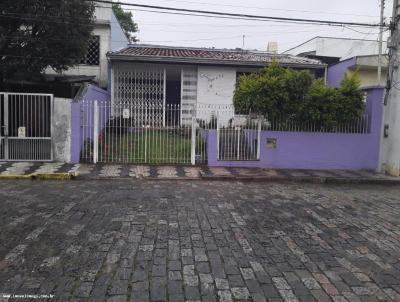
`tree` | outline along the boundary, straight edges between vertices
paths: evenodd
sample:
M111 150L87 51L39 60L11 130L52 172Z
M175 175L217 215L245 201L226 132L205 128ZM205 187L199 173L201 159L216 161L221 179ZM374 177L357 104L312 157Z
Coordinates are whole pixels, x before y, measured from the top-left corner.
M364 99L364 94L360 87L360 82L357 71L350 75L346 74L342 80L339 88L327 87L322 79L315 81L310 88L305 98L305 103L301 113L299 115L301 119L315 123L327 127L332 127L338 124L342 124L360 117L365 108Z
M278 117L295 115L300 111L303 104L305 95L309 88L312 82L312 75L307 71L297 71L281 67L276 61L259 72L240 77L239 81L235 90L234 99L235 109L241 113L256 112L264 115L271 119Z
M50 67L59 72L79 63L84 56L90 39L93 26L93 20L94 6L92 2L77 0L1 0L0 5L0 83L7 79L28 79L37 78L45 68Z
M281 67L276 61L259 72L240 77L235 91L234 98L235 111L245 114L251 112L258 113L264 115L267 119L272 120L277 118L283 121L296 120L307 122L311 122L321 127L332 128L360 117L364 110L364 94L360 88L360 82L357 72L345 76L342 80L339 88L327 87L322 79L314 80L308 71L297 71Z
M120 4L113 4L112 8L115 15L130 42L137 42L138 40L134 33L138 32L138 25L133 20L133 16L131 12L129 11L127 12L123 10Z

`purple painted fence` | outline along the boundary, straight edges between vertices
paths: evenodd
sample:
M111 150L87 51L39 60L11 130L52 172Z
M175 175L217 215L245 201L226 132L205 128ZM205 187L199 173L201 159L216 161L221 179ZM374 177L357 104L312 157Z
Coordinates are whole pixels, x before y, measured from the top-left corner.
M384 92L382 88L371 88L366 90L368 94L366 110L371 116L370 129L369 133L365 134L314 133L296 132L261 131L261 138L260 159L256 161L219 161L217 158L217 134L216 130L210 130L208 134L207 146L208 162L208 166L243 167L280 168L295 169L345 169L354 170L365 169L374 170L378 167L379 157L379 148L381 135L382 113L383 108L382 101ZM274 149L268 149L266 145L267 138L273 138L277 139L277 147Z
M82 96L77 100L72 103L71 110L71 163L80 163L80 154L83 147L83 142L88 138L93 138L93 106L94 101L98 101L104 104L110 102L110 93L96 86L92 85L88 85ZM82 131L82 124L83 122L89 124L88 131ZM109 113L99 112L102 116L109 115ZM99 125L102 127L105 125Z

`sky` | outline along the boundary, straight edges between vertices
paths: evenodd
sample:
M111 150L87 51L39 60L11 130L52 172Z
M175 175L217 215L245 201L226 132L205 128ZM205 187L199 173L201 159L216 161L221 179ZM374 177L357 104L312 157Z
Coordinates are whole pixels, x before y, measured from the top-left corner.
M229 48L242 48L244 39L244 49L251 49L266 50L269 41L278 42L279 53L317 36L356 38L378 40L378 30L364 27L350 28L304 24L223 19L155 13L131 7L123 7L132 10L135 19L140 31L137 35L141 44L151 44L175 46ZM209 0L123 0L122 2L192 9L271 16L338 21L372 23L379 23L380 0L246 0L219 0L215 1ZM385 16L388 21L391 17L392 1L386 0Z

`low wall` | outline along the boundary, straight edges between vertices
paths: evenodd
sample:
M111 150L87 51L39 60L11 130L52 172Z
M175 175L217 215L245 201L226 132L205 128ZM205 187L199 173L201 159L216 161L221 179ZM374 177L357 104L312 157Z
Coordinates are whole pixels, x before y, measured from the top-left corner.
M274 168L301 169L343 169L356 170L363 169L374 170L378 168L379 158L379 149L381 136L383 88L371 88L366 90L368 94L367 103L367 110L371 115L369 134L320 133L296 132L261 131L260 159L256 161L221 161L217 159L217 130L209 130L207 142L208 165L216 167L251 167ZM276 148L271 149L267 147L267 138L273 138L277 140Z

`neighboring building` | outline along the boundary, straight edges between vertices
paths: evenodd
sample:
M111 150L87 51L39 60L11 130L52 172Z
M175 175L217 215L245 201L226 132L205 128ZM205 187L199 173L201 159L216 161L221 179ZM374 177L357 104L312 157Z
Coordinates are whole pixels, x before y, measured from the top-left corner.
M359 75L361 82L361 87L378 86L376 85L386 86L387 76L388 57L383 55L382 60L382 68L381 81L382 82L378 83L378 55L367 55L365 56L358 56L339 62L328 67L327 77L327 81L328 85L335 87L339 85L341 80L346 73L351 73L357 71Z
M351 39L347 38L325 37L315 37L303 43L284 52L284 54L288 54L321 60L323 63L331 64L357 56L376 55L379 53L379 42L375 40ZM385 41L383 44L383 53L386 53L387 49L387 45Z
M127 104L138 103L157 104L161 106L170 105L181 105L181 120L186 123L191 114L185 115L185 112L195 105L229 105L233 103L234 91L238 76L244 73L256 72L276 59L283 66L299 69L309 70L318 77L325 74L326 65L316 60L288 55L280 55L258 51L234 50L222 50L202 48L187 48L147 45L133 45L118 51L108 54L111 64L112 79L111 86L112 104Z
M109 69L106 54L111 51L115 51L125 47L129 44L129 41L112 11L111 4L100 3L95 8L95 25L87 54L82 60L80 64L71 68L59 74L50 68L47 69L45 73L50 79L53 75L57 80L62 81L74 82L79 86L84 82L93 82L103 88L108 87L108 79Z

